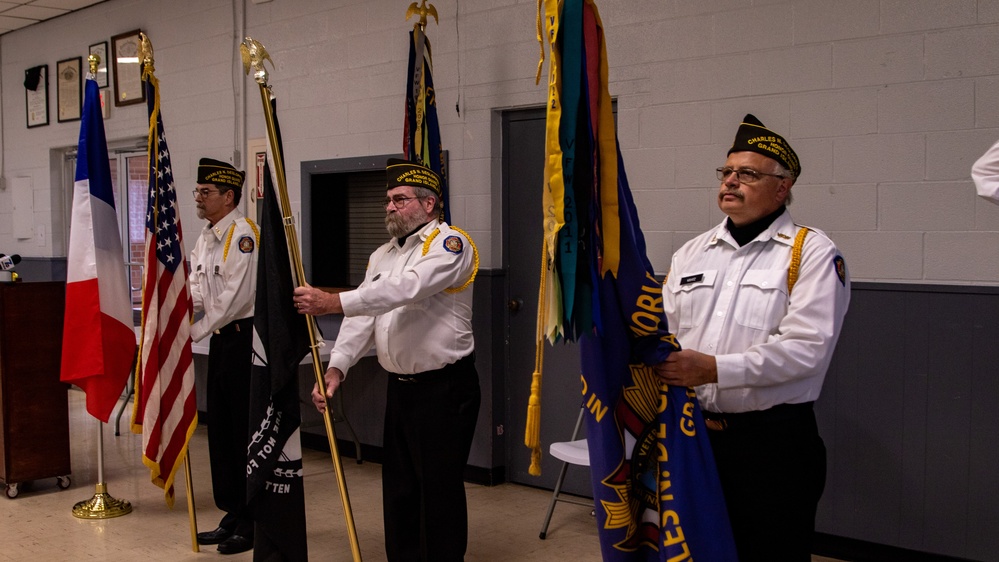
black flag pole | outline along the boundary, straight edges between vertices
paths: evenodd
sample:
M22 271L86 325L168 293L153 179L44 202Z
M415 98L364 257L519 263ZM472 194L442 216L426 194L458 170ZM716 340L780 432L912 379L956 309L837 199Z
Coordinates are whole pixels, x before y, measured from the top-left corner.
M253 69L253 76L260 89L269 143L273 157L277 187L289 253L294 268L295 286L303 286L305 278L304 269L287 191L287 184L280 144L278 140L271 101L271 90L267 83L268 77L263 60L270 60L269 55L262 44L247 36L240 46L244 69L247 74ZM357 562L361 562L361 555L346 484L343 468L338 449L337 441L329 406L322 412L344 512L353 558ZM307 315L307 323L313 367L317 384L321 392L325 395L326 388L319 348L316 337L317 331L315 321L311 315Z

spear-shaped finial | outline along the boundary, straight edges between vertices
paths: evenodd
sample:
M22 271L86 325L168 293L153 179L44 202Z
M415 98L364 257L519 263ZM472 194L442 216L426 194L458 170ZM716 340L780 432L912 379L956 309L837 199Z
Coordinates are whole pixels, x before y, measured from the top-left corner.
M274 64L264 46L258 41L254 40L247 36L244 41L239 45L245 73L249 74L251 67L254 69L254 78L257 83L266 87L268 78L264 63L265 60L270 61L272 66Z
M419 22L415 23L413 27L419 27L425 31L427 20L427 15L431 15L434 19L435 23L439 24L438 15L436 9L432 4L428 5L426 0L421 0L419 5L415 2L411 3L406 12L406 20L408 21L410 17L416 14L419 14L420 18Z
M153 48L149 39L148 35L140 31L139 55L140 63L142 64L143 74L155 72L154 61Z
M96 76L100 62L100 58L97 54L92 54L88 56L89 71L91 75Z

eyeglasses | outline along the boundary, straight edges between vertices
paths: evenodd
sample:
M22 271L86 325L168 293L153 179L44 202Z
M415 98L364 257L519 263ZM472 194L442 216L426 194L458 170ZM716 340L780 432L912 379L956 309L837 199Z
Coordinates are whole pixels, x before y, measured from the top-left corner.
M202 199L207 198L210 194L215 193L221 193L221 191L207 188L199 188L192 190L192 193L196 198L200 195Z
M741 168L737 169L729 167L720 167L716 169L717 178L722 181L726 180L732 173L736 173L740 183L745 184L751 184L757 182L764 176L769 176L783 178L784 176L777 174L766 173L747 168Z
M403 208L407 205L409 201L417 199L422 199L422 197L413 197L399 196L395 196L390 198L387 197L384 201L384 206L393 205L397 210Z

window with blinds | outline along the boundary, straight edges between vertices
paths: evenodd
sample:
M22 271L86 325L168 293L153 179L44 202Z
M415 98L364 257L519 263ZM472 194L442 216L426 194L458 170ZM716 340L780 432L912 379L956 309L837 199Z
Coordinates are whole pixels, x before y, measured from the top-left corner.
M390 239L384 225L385 175L384 170L372 171L367 170L312 175L311 187L311 219L313 284L320 287L337 288L353 288L363 281L369 256L377 247Z
M389 239L384 223L386 189L384 172L377 173L358 173L348 174L347 189L348 194L347 209L347 218L350 234L348 238L347 274L349 286L358 286L363 280L370 254Z

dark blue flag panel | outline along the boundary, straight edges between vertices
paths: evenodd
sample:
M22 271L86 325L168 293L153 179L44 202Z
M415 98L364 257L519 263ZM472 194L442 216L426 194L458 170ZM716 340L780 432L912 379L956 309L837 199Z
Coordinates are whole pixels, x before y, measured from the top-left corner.
M604 561L656 560L674 562L697 559L715 562L736 561L727 514L709 443L696 396L691 389L661 385L651 366L664 360L668 353L680 347L667 328L662 306L662 284L654 278L623 167L618 168L621 233L621 258L617 278L608 273L595 282L595 305L603 322L601 328L581 338L582 364L592 482Z
M430 42L424 33L418 28L410 32L410 42L405 109L403 151L407 160L420 163L434 170L441 178L442 197L444 204L444 221L450 223L450 212L447 164L442 143L432 73L432 58Z
M728 562L737 560L721 488L696 396L692 390L662 385L652 368L681 347L668 329L662 303L662 283L654 277L614 130L607 80L607 59L602 26L593 0L564 0L558 32L562 54L562 93L575 101L562 107L561 145L566 178L566 199L574 198L579 229L566 234L578 237L579 258L560 261L564 289L567 278L575 275L575 311L568 317L579 328L591 474L603 561ZM564 123L575 119L574 127Z

